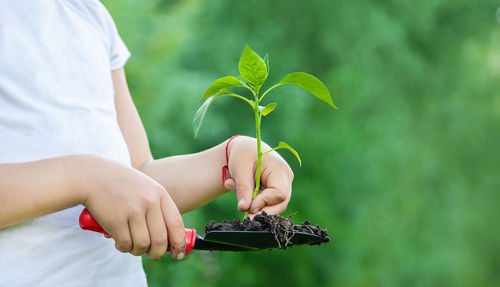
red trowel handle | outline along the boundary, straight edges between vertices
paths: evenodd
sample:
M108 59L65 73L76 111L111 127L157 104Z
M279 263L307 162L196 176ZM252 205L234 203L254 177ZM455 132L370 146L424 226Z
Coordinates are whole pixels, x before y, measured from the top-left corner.
M79 224L82 229L96 232L108 235L108 234L93 217L89 211L85 208L82 212L79 218ZM189 229L185 228L186 246L186 250L185 254L187 257L192 250L195 244L196 238L196 229ZM170 249L166 250L169 251Z

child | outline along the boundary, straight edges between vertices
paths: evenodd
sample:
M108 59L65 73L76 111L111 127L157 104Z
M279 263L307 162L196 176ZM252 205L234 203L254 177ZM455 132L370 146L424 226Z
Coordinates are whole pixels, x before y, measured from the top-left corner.
M160 259L170 246L172 258L181 259L185 256L184 225L180 214L197 208L230 190L237 194L239 211L249 210L252 216L261 211L277 214L285 210L290 198L293 175L287 163L275 152L265 155L263 162L262 175L263 191L252 201L256 158L254 138L239 136L200 153L170 157L157 160L152 158L145 132L128 91L123 67L130 55L105 7L98 0L0 0L0 286L145 286L146 282L139 255L147 253L153 259ZM78 218L83 206L87 207L113 240L96 233L82 231L78 225ZM221 182L221 167L225 165L227 148L230 179Z

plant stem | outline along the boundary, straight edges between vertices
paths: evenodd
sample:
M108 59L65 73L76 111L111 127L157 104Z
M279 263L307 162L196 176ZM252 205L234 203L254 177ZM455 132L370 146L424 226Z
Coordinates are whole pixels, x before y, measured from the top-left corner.
M257 96L256 94L256 100L254 109L256 128L257 151L257 156L258 156L257 160L256 177L255 188L252 197L253 200L257 195L260 189L260 185L261 167L262 162L261 139L261 133L260 126L261 122L262 114L259 108L258 94ZM249 215L249 211L247 211L244 216L243 219L247 217Z
M256 129L257 149L257 153L258 157L257 161L256 178L256 183L252 198L253 199L255 198L260 188L260 174L262 161L261 140L261 133L260 129L261 119L261 113L257 106L255 110Z
M263 93L261 97L259 98L259 102L263 100L263 99L270 91L279 86L284 85L281 83L281 82L274 85Z

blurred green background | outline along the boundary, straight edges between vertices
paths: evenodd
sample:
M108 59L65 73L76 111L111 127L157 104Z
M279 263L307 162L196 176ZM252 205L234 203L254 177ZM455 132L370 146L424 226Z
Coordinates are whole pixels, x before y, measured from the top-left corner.
M191 123L202 94L212 81L224 75L238 75L237 62L244 46L248 44L261 55L269 52L271 69L268 85L278 81L288 72L301 71L312 73L325 82L340 110L336 111L294 86L279 88L266 99L280 103L277 110L263 121L263 139L273 146L284 139L302 155L303 165L300 169L291 154L282 152L296 173L293 196L285 215L298 211L293 220L300 222L307 218L329 229L333 241L328 245L251 253L220 253L194 252L184 261L177 263L167 258L157 262L144 258L149 286L500 286L500 234L498 224L500 217L500 96L500 2L447 0L392 1L274 0L265 1L193 0L104 0L133 56L126 66L130 89L147 130L154 155L159 157L200 151L217 144L235 134L254 135L253 114L243 102L222 98L211 106L198 138L194 140ZM234 194L228 194L197 211L184 215L186 225L202 231L207 221L239 218Z

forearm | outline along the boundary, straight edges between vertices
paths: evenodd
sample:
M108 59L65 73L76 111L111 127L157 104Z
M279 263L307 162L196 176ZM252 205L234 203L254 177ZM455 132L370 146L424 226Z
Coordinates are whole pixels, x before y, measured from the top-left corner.
M0 164L0 228L2 228L25 220L37 217L62 210L82 203L83 198L81 193L78 189L72 188L73 184L73 180L71 174L75 166L75 162L79 156L67 156L31 162L11 164Z
M175 156L149 161L140 168L141 171L149 176L166 188L166 189L176 204L181 213L187 212L197 208L203 205L227 192L224 188L221 181L221 168L226 164L225 153L225 148L227 141L216 146L199 153Z

